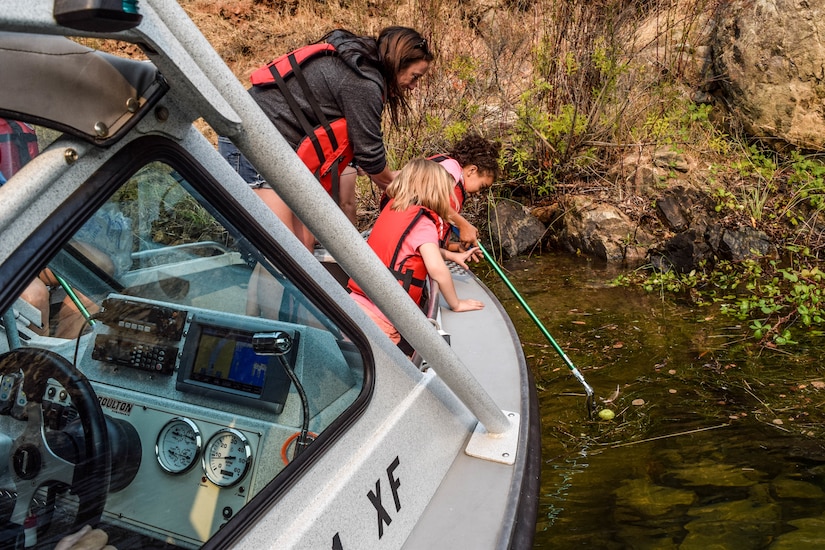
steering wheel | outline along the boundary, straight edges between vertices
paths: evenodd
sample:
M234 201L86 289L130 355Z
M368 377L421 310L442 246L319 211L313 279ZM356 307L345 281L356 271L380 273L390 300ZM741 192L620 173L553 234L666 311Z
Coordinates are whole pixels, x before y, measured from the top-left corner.
M40 487L61 483L69 486L79 500L78 511L74 524L77 529L86 524L95 525L99 522L104 509L111 477L111 460L105 418L96 395L88 379L73 367L67 359L49 350L33 348L19 348L0 355L0 375L23 373L23 387L27 400L25 411L27 418L23 431L8 446L7 471L0 475L0 487L12 487L16 497L10 521L14 525L24 525L32 499ZM77 451L81 458L76 464L57 456L46 440L43 415L41 407L50 377L62 385L78 412L83 434L84 448Z

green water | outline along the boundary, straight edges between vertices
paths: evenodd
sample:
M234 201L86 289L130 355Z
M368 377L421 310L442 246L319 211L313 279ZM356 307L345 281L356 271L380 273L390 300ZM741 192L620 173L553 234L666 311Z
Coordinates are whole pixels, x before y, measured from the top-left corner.
M608 284L618 273L566 255L545 254L541 257L504 263L511 281L594 389L599 409L609 408L617 414L613 420L588 419L584 390L495 274L476 269L502 300L516 324L538 386L542 419L542 480L535 548L666 549L756 549L825 548L825 411L825 376L819 359L825 342L815 341L787 350L766 350L742 341L748 331L715 310Z

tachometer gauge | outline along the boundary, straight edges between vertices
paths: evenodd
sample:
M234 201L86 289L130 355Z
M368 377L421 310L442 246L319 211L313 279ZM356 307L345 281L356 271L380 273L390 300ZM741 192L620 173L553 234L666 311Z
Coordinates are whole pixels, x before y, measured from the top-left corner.
M211 437L205 449L202 460L204 472L209 480L216 485L222 487L229 487L239 482L247 474L252 462L251 447L247 438L238 430L227 428L219 431Z
M179 417L171 420L162 428L158 435L156 445L156 456L159 464L167 472L173 474L180 474L186 472L197 462L202 446L202 439L200 431L194 422L186 418Z

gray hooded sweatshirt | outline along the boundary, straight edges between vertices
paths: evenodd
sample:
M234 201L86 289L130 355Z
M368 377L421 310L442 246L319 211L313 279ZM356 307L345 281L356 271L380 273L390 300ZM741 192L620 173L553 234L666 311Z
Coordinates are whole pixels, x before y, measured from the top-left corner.
M302 67L303 74L322 110L329 120L343 117L347 120L348 132L354 155L354 163L371 175L380 173L387 163L382 131L382 114L384 105L385 83L378 66L378 61L360 53L352 35L341 31L335 31L326 40L335 47L339 55L323 56L307 61ZM249 90L251 95L295 150L305 134L276 85L264 87L254 86ZM309 121L315 127L318 123L295 78L287 78L287 85Z

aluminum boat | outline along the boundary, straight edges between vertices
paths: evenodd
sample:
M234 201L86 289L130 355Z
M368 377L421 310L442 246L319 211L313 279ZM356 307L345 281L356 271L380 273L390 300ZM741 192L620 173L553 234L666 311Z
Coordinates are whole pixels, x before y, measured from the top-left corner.
M540 461L536 392L514 327L498 300L471 271L453 269L458 295L485 301L484 310L453 314L432 285L427 312L416 306L290 148L175 0L4 0L0 5L0 116L35 133L0 135L0 140L37 139L37 154L22 160L0 189L0 548L53 548L58 540L88 524L103 530L116 548L494 549L531 547L535 529ZM280 222L215 149L214 134L230 137L317 237L325 254L311 254ZM406 355L359 309L339 280L341 272L351 276L393 321L415 353ZM265 313L249 313L248 294L251 286L264 289Z

